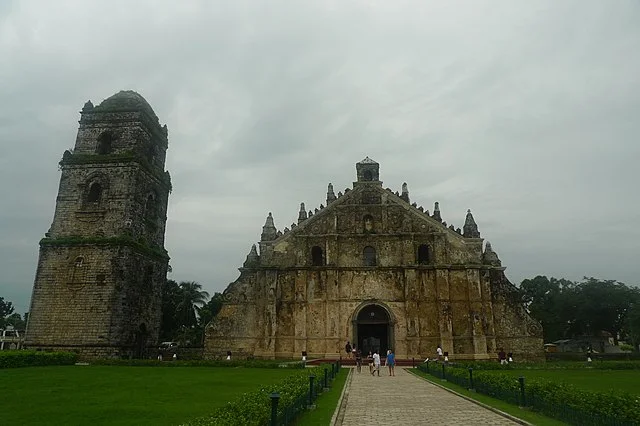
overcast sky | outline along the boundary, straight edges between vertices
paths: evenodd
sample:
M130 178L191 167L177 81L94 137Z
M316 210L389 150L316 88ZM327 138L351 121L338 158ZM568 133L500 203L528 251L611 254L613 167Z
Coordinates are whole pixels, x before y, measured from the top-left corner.
M514 284L538 274L573 279L592 276L636 284L640 282L640 196L640 3L636 1L359 1L115 1L0 1L0 295L15 303L18 312L27 311L37 262L38 242L51 224L60 173L56 166L64 150L74 146L80 109L89 98L95 105L119 90L128 89L142 93L169 129L167 167L173 178L166 238L175 280L197 280L210 292L221 291L234 279L252 244L258 240L268 211L272 211L279 230L296 221L300 201L313 208L325 202L327 183L342 191L355 180L355 163L367 156L379 161L382 184L397 191L406 180L412 200L430 210L439 200L444 221L462 227L467 209L471 207L483 237L492 243Z

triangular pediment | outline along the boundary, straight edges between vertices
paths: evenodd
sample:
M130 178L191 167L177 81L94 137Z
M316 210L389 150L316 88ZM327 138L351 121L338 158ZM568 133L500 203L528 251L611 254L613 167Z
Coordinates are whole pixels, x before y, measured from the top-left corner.
M358 214L366 215L368 208L377 209L382 205L388 213L389 232L430 232L445 233L462 240L464 237L454 230L449 228L416 206L409 203L389 189L385 189L377 182L366 183L356 182L353 189L349 190L328 205L277 238L273 243L285 241L298 235L327 235L326 229L331 227L331 222L335 221L336 216L345 215L351 206ZM339 228L334 233L342 233Z

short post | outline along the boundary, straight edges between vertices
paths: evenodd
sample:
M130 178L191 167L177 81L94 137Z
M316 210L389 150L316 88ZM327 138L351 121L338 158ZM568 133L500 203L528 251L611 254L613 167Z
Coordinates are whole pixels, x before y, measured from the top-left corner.
M279 393L275 392L270 394L271 402L271 420L270 425L272 426L276 426L277 424L277 412L278 404L280 396Z
M442 367L442 380L446 381L445 372L445 365L443 362Z
M328 370L325 366L324 371L324 388L327 389L328 389Z
M412 357L412 368L415 368L415 357Z
M309 406L312 406L313 400L313 386L315 377L314 375L310 375L309 378Z
M473 391L474 390L473 375L473 369L471 368L468 369L469 375L469 390Z
M520 392L521 406L524 407L526 406L525 389L525 378L522 376L521 375L518 379L520 387Z
M430 361L428 359L426 362L426 371L428 375L429 373L429 365Z

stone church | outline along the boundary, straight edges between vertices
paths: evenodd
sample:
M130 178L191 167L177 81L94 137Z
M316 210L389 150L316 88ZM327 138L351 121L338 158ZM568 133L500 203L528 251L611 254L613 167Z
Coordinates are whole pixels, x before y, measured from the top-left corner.
M164 169L168 138L167 126L160 126L158 117L143 97L133 91L121 91L95 106L89 100L82 109L75 146L72 151L65 151L60 164L61 176L52 225L41 241L25 344L30 349L76 351L83 357L145 357L149 348L157 345L161 315L162 286L166 278L169 258L164 248L164 240L168 198L171 187L170 176Z
M543 357L542 327L523 308L517 289L505 276L505 270L489 242L484 243L472 214L468 210L462 230L442 221L437 201L432 213L411 202L406 183L399 194L383 188L379 173L379 164L368 158L356 164L357 178L351 189L337 195L329 183L325 206L308 211L302 203L297 222L281 231L276 228L271 213L265 220L258 251L254 245L240 270L240 277L224 291L225 302L219 314L206 329L205 358L217 358L231 351L234 355L273 358L297 358L305 350L309 356L334 358L344 353L345 342L350 341L363 351L393 349L399 358L434 356L438 344L454 359L494 359L500 347L520 359L538 359Z

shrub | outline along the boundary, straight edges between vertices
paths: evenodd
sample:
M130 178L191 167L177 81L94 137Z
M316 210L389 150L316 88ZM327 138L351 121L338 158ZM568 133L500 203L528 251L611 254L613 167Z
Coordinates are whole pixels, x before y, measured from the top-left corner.
M77 354L66 352L47 352L24 350L17 351L4 351L0 352L0 369L7 368L25 367L34 366L67 365L73 365L77 359Z
M300 361L262 360L190 360L162 361L146 359L131 359L127 360L121 359L101 359L92 361L91 364L96 365L131 366L166 367L208 367L259 368L282 368L301 369L305 367L304 363Z
M502 374L486 370L498 370L493 363L458 363L447 367L446 378L452 382L467 387L468 385L468 368L473 367L474 386L477 391L510 403L529 406L534 410L572 424L589 425L611 424L622 425L640 424L640 399L636 394L586 391L569 384L559 383L540 378L526 379L525 384L525 396L526 402L521 400L518 379L508 374ZM616 366L620 369L638 368L638 363L628 362L601 362L594 365ZM431 367L428 372L439 377L440 369ZM422 371L427 372L425 364L418 367ZM511 366L501 366L502 369L511 369ZM513 366L521 369L523 366Z
M244 394L239 398L214 411L211 415L194 419L182 426L237 425L256 426L269 424L271 413L271 403L270 394L277 391L280 397L278 407L278 417L283 417L288 410L289 414L292 407L303 408L309 393L309 376L313 374L318 378L315 388L316 392L321 386L320 379L323 375L322 366L296 372L279 383Z

